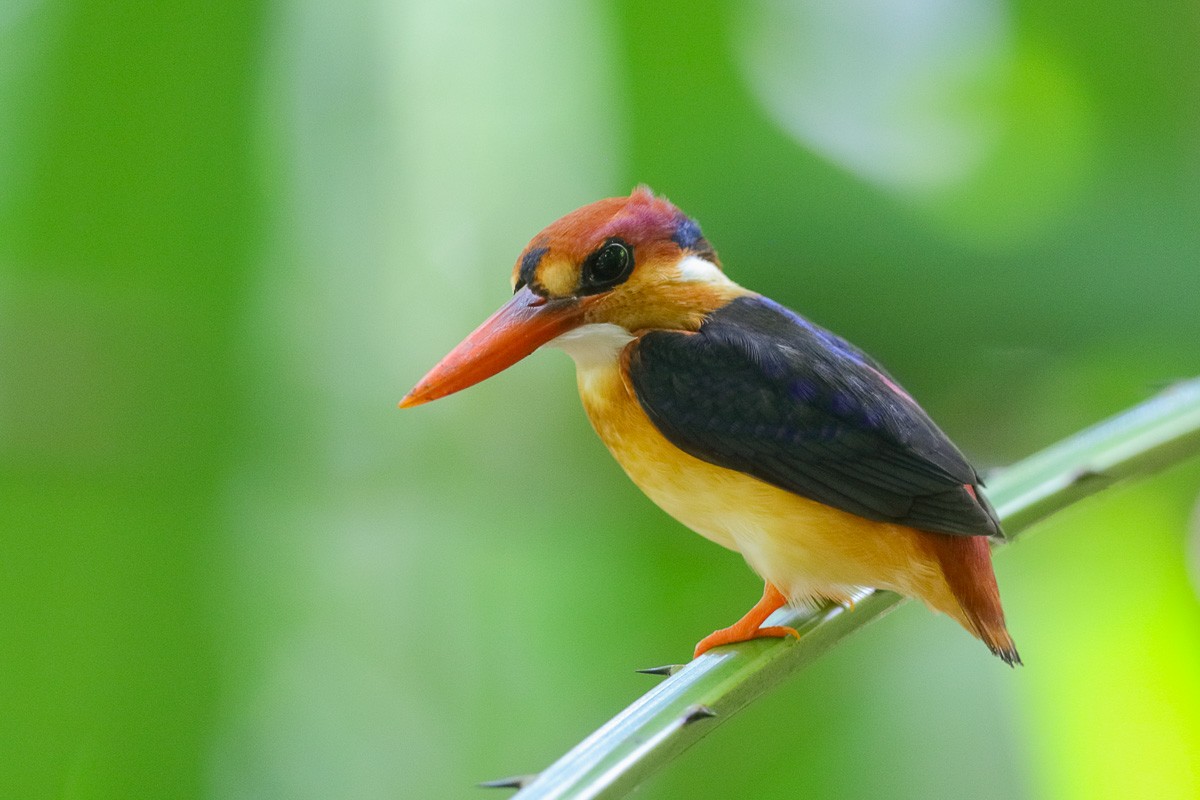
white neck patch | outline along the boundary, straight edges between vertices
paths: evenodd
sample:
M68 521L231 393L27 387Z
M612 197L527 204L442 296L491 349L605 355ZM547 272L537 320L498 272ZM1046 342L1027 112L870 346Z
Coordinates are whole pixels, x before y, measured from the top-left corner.
M681 281L686 282L707 283L721 285L733 283L714 263L695 255L689 255L679 261L676 267Z
M553 339L544 346L561 349L571 355L579 369L583 370L610 365L617 360L622 349L634 338L624 327L610 323L593 323L580 326Z

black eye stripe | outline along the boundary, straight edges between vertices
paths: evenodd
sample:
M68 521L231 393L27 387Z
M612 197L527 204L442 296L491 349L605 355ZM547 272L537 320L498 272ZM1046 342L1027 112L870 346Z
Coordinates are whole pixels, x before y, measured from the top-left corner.
M627 279L634 266L634 256L632 247L620 239L615 237L610 239L590 254L584 262L580 282L579 295L594 294L612 288Z
M537 269L543 258L548 251L548 247L540 246L528 250L522 259L515 291L518 291L526 285L532 282Z

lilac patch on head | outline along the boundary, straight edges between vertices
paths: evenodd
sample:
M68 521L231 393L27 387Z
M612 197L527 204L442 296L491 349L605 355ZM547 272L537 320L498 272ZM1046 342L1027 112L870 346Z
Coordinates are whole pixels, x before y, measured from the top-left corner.
M678 218L672 238L675 243L683 250L692 250L704 239L699 225L691 218L682 215Z

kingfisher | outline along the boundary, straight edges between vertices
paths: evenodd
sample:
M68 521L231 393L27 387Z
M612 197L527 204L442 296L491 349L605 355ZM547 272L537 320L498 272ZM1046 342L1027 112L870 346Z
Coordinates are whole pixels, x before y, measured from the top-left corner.
M975 469L897 380L862 350L784 306L731 281L697 222L642 185L628 196L602 199L569 213L532 238L512 270L513 296L433 368L399 404L409 408L449 395L491 377L544 346L563 349L574 359L581 402L595 431L634 483L670 516L715 543L738 552L765 583L762 597L739 621L700 640L695 657L712 648L761 637L799 636L793 628L761 625L784 604L848 602L861 587L892 590L951 617L1010 666L1021 661L1007 630L988 544L1003 534Z

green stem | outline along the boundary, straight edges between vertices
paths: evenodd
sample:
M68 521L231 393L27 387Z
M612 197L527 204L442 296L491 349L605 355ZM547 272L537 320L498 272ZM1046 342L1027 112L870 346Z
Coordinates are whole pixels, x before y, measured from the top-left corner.
M867 590L857 597L854 611L835 605L816 609L783 609L772 615L769 624L797 627L802 639L762 639L714 650L685 665L532 779L519 781L526 784L513 800L622 797L700 738L850 634L897 606L904 599L889 592ZM993 477L988 494L1004 523L1010 539L1039 520L1122 479L1146 476L1200 452L1200 378L1173 386L1156 397L1007 468Z

